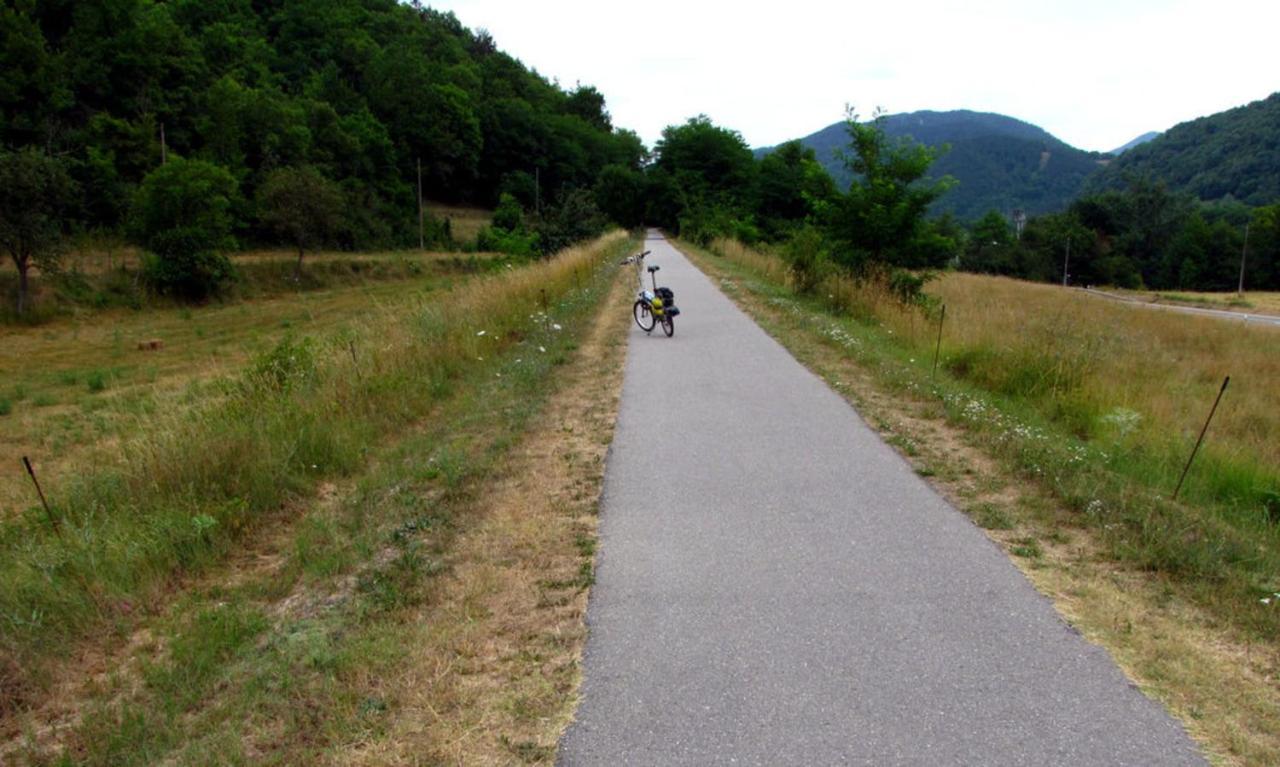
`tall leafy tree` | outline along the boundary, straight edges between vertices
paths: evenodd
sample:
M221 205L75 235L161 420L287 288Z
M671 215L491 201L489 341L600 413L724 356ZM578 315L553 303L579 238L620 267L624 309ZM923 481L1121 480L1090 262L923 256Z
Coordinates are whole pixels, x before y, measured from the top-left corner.
M17 314L22 315L27 311L29 303L29 270L34 265L44 271L56 269L66 224L66 210L72 200L73 191L71 179L62 161L47 156L35 149L29 148L16 152L0 152L0 246L10 257L18 273Z
M294 246L298 255L294 278L300 280L305 250L313 250L328 241L338 228L342 210L343 198L340 189L312 167L278 169L270 174L258 191L258 208L261 221Z
M844 161L854 177L848 192L836 198L826 209L826 228L834 247L834 259L856 272L874 264L894 266L927 266L939 264L920 263L922 253L938 254L941 250L932 246L925 247L922 238L928 234L923 225L928 206L950 186L951 180L946 178L934 181L925 178L939 150L908 141L890 139L883 129L883 114L877 111L870 122L859 122L857 113L851 108L847 111L846 124L850 139L849 151L844 155Z
M233 233L235 208L239 195L236 180L227 170L206 161L176 158L151 173L142 181L132 211L134 236L150 253L146 266L147 278L158 291L193 299L202 299L220 291L234 277L234 268L224 253L236 245Z
M759 164L757 192L757 216L764 227L767 235L777 237L791 226L808 218L822 205L829 201L836 193L834 181L818 162L814 151L797 140L781 145L762 159Z

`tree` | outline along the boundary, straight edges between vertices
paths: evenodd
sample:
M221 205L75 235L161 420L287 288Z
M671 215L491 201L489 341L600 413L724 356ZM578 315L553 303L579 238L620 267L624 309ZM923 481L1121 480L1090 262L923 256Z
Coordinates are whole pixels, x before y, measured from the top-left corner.
M815 151L796 140L779 146L760 161L758 175L756 213L768 236L775 237L812 215L816 209L835 195L834 181L818 162Z
M523 229L524 213L519 201L512 194L504 193L499 196L499 201L492 218L491 225L504 231L513 232Z
M233 209L238 199L238 188L235 179L226 169L205 161L175 158L148 174L141 184L133 206L132 229L135 240L151 254L144 267L147 279L158 291L193 299L202 299L221 290L234 277L234 268L223 252L235 247Z
M539 238L539 244L542 254L548 256L585 239L599 235L607 225L607 219L596 206L594 198L590 191L585 189L572 189L563 193L553 205L546 206L533 228Z
M995 210L990 210L972 226L962 265L965 270L981 273L1009 275L1013 274L1011 252L1013 234L1005 216Z
M328 240L334 232L342 210L343 198L339 188L312 167L278 169L270 173L258 192L259 216L264 224L286 239L297 249L298 257L295 272L295 280L300 280L305 249L314 249Z
M595 187L596 202L601 211L620 226L631 228L638 227L644 223L645 209L645 189L646 181L642 173L621 165L611 165L605 167L601 172Z
M55 269L66 225L65 213L73 194L73 185L62 161L45 155L29 147L16 153L0 152L0 245L9 255L17 269L19 278L16 311L20 316L27 311L29 296L29 269L33 263L44 272Z
M869 123L859 123L857 113L850 107L846 119L851 151L842 157L854 177L848 193L838 196L826 209L826 227L834 248L834 258L852 271L860 271L874 264L893 266L918 265L915 251L919 248L923 221L929 205L950 187L952 180L925 181L925 177L939 150L904 140L894 141L887 137L883 124L883 113L878 110ZM931 247L930 252L942 252Z
M656 168L671 174L690 197L701 197L710 203L734 203L744 198L750 190L755 170L755 164L750 150L738 132L715 126L707 116L700 115L679 126L668 126L655 146Z

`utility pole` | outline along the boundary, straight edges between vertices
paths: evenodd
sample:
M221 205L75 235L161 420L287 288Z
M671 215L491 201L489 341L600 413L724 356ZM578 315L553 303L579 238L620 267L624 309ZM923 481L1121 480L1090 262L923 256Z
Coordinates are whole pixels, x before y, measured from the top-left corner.
M417 159L417 188L419 244L420 251L425 250L424 231L424 211L422 185L421 161L419 156Z
M1238 289L1238 294L1243 296L1244 286L1245 271L1249 233L1249 226L1250 222L1246 222L1244 241L1242 249L1241 265L1240 269Z
M1071 240L1069 236L1066 243L1066 252L1064 260L1063 277L1063 281L1062 283L1063 287L1067 287L1068 281L1068 272Z
M165 131L165 126L163 122L161 122L159 127L160 139L160 144L162 165L167 164L167 147Z

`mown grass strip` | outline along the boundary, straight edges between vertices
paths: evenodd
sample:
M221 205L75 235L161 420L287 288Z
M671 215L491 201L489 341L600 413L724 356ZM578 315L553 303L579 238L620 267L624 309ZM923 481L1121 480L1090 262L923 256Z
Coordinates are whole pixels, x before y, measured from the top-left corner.
M50 497L64 525L62 539L54 535L41 515L33 514L0 526L0 644L8 663L0 676L8 708L18 707L33 684L38 686L40 664L93 631L128 628L130 615L163 597L167 583L221 560L247 535L285 514L290 503L312 492L320 481L352 475L364 469L371 447L427 417L471 370L539 335L558 331L548 312L623 246L620 233L589 246L573 249L549 261L479 279L450 294L433 296L413 310L372 317L358 330L322 339L288 339L259 359L244 376L226 382L218 403L170 418L158 417L150 431L122 445L119 464L96 468Z

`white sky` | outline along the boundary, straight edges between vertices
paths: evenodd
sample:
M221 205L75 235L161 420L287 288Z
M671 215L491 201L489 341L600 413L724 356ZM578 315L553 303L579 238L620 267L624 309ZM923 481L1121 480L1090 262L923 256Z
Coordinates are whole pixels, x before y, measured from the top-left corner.
M1089 150L1110 150L1149 130L1166 130L1176 123L1261 99L1280 89L1280 0L996 0L896 2L892 0L789 0L767 6L725 1L667 0L623 4L601 0L425 0L434 8L453 11L466 27L489 29L499 48L564 85L593 84L606 96L615 125L633 129L651 146L664 127L704 112L720 125L738 130L753 148L801 137L842 119L846 102L866 116L878 105L891 112L959 109L998 112L1037 124L1070 144Z

